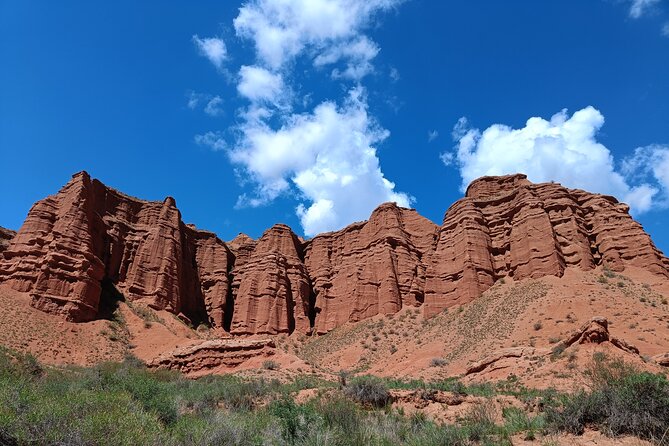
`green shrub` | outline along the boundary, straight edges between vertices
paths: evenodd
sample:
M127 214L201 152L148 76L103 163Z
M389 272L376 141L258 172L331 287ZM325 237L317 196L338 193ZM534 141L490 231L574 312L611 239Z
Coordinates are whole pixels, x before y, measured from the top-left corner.
M279 363L273 360L264 360L262 364L262 368L268 370L278 370L280 367Z
M292 399L284 398L284 399L272 401L267 411L272 415L277 418L281 426L282 436L289 444L293 444L298 440L304 439L310 427L320 422L320 416L309 406L298 405Z
M363 376L352 379L344 389L345 394L357 402L366 405L373 407L384 407L391 402L391 398L386 385L381 379L371 376Z
M448 361L442 358L432 358L430 362L430 366L433 367L443 367L447 365L448 363Z
M586 425L592 424L611 435L629 434L648 440L660 440L669 427L669 383L664 375L655 375L645 372L639 372L633 367L618 360L610 360L600 354L586 372L591 379L592 389L589 393L584 391L572 395L563 397L560 406L547 410L547 422L552 429L578 434L582 433Z

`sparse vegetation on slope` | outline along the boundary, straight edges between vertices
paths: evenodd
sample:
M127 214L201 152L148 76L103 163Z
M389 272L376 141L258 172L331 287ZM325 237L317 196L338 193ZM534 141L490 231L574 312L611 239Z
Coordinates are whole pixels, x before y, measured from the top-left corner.
M592 391L568 395L527 390L512 379L497 385L467 387L455 380L427 383L420 381L395 381L368 376L347 378L341 382L339 389L332 383L303 376L285 384L276 381L246 380L233 376L213 377L190 380L171 372L151 372L131 358L122 363L107 363L91 368L46 368L30 357L3 348L0 352L0 444L17 445L40 444L78 445L114 444L121 445L379 445L509 445L514 435L531 441L547 431L581 432L587 424L595 423L611 435L629 433L664 444L660 438L669 424L669 385L664 377L638 372L626 365L598 357L589 371L593 384ZM405 413L391 406L392 388L421 391L427 401L436 390L459 395L477 395L481 402L470 407L456 424L437 424L420 412ZM500 419L493 410L494 395L513 395L527 407L542 407L540 411L531 413L519 407L508 407L502 410ZM314 390L313 397L306 400L296 397L307 388Z

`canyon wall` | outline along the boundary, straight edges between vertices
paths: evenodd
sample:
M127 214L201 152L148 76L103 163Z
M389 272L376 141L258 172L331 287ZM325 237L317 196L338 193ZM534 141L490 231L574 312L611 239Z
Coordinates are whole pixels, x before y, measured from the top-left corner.
M562 276L566 267L576 267L587 270L603 264L616 271L622 271L626 265L638 266L669 278L669 261L654 245L647 233L629 214L629 208L612 197L566 188L556 183L532 184L523 174L496 177L483 177L471 183L464 198L453 204L447 211L440 229L436 249L426 276L424 314L429 317L451 306L466 303L476 298L497 280L507 276L517 280L553 275Z
M627 206L610 197L566 188L554 183L532 184L523 174L482 178L471 183L464 197L449 208L440 227L415 212L389 203L379 206L366 221L303 242L287 225L276 224L257 241L243 234L226 244L214 234L183 223L174 199L147 202L121 193L80 172L56 194L35 203L18 233L0 230L0 284L30 293L34 307L81 322L104 317L114 295L172 312L195 325L201 323L239 335L327 332L347 322L354 322L380 314L392 314L407 306L422 307L427 318L449 307L470 302L504 276L519 280L550 275L561 276L569 266L588 270L603 264L618 272L633 264L669 278L669 263L637 222L630 217Z
M228 272L233 258L228 247L212 233L198 230L183 223L173 198L168 197L162 203L135 199L105 186L82 171L74 175L71 181L56 194L37 202L31 209L22 227L2 254L0 262L0 281L19 291L30 292L34 306L48 312L63 314L68 320L87 321L99 317L102 309L100 298L115 293L102 293L104 287L114 287L130 301L140 300L157 309L164 309L196 321L211 320L214 325L223 325L222 313L228 294Z

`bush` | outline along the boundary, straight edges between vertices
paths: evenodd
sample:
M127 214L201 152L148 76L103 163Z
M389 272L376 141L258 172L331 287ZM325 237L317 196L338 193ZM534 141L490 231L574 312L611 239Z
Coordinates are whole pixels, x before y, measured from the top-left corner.
M447 365L448 363L448 361L442 358L432 358L432 359L430 362L430 366L433 367L442 367Z
M344 393L353 400L363 405L380 408L390 404L391 398L385 383L381 379L371 376L363 376L352 379L344 389Z
M268 370L278 370L280 367L279 363L275 361L271 360L265 360L262 364L262 368Z
M560 406L547 410L547 421L552 430L560 430L578 434L582 433L586 425L591 424L596 425L603 431L615 436L625 434L633 435L648 440L661 440L669 427L669 383L664 375L655 375L645 372L639 372L633 367L621 361L612 361L600 354L587 371L592 387L590 392L583 391L573 395L563 397Z

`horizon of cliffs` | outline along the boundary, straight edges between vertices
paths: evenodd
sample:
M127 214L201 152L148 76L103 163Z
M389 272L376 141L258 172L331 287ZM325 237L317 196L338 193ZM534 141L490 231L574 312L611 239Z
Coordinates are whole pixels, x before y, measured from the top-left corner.
M521 279L563 275L568 267L590 270L603 264L616 272L633 265L669 278L669 261L655 246L647 233L629 214L628 206L609 196L564 187L556 183L533 184L522 174L480 178L471 182L464 197L447 208L441 226L395 203L385 203L376 208L367 221L354 223L342 229L303 240L284 224L273 225L256 240L242 234L226 243L215 234L184 223L173 197L160 201L146 201L123 194L80 171L59 192L35 203L19 231L0 230L0 284L30 294L33 307L79 323L105 317L114 295L170 312L195 325L203 323L236 335L311 333L323 334L339 326L382 314L392 314L407 306L421 308L427 318L446 309L472 301L501 278Z

